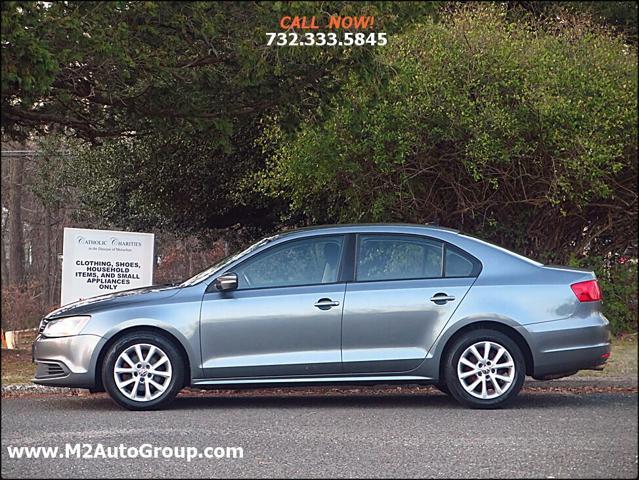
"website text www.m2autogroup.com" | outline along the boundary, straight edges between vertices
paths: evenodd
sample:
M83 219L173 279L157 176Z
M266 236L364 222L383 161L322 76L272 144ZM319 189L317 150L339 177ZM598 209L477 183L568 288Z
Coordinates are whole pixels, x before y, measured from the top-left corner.
M7 446L9 458L14 459L133 459L137 458L146 459L179 459L189 462L199 459L240 459L244 457L244 451L242 447L210 447L200 448L192 446L156 446L149 444L142 444L138 446L131 446L123 444L108 446L101 443L94 444L84 443L67 443L62 446Z

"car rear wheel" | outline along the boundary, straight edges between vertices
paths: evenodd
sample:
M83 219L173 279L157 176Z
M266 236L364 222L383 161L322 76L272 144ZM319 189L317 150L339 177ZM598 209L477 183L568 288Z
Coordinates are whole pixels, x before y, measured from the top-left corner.
M132 332L117 340L109 349L106 355L102 370L102 380L106 390L115 402L128 409L135 410L146 410L162 408L168 405L172 401L183 386L184 374L184 363L180 353L172 341L159 334L151 332Z
M498 408L504 406L516 396L522 387L525 376L525 361L521 350L513 340L502 332L485 329L467 331L457 339L448 351L444 371L446 385L451 395L463 405L473 408Z

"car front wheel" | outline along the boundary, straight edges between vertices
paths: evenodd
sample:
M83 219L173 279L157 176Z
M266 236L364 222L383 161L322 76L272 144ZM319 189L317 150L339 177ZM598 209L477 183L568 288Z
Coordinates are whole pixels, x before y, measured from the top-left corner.
M109 349L106 355L102 370L102 380L106 390L115 402L124 407L131 410L146 410L162 408L168 405L172 401L183 386L184 372L184 363L180 353L173 342L161 335L151 332L132 332L117 340Z
M522 388L525 377L525 361L521 350L513 340L502 332L485 329L468 331L461 335L448 350L444 372L446 384L451 395L463 405L473 408L496 408L504 406L514 398Z

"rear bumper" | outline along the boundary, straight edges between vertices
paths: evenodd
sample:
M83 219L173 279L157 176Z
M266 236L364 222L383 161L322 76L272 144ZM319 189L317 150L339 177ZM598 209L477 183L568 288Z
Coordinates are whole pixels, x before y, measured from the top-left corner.
M610 332L609 323L603 314L597 311L585 316L575 316L561 320L531 324L524 326L533 357L533 378L541 378L557 375L574 373L579 370L589 369L602 366L607 360L611 349L609 339Z
M37 337L32 347L33 359L36 364L36 373L33 382L42 385L62 387L93 388L95 384L95 374L92 361L96 349L102 338L95 335L78 335L69 337L55 338Z

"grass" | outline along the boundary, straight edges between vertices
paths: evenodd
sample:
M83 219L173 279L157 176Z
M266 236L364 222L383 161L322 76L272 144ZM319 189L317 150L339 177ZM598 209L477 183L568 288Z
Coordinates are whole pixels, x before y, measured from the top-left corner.
M605 377L628 376L637 376L638 349L637 334L626 335L612 339L612 350L611 355L604 370L603 371L583 370L577 373L577 376L584 377Z
M612 352L611 357L606 367L603 371L584 370L579 372L576 376L598 377L637 376L637 363L638 347L636 334L616 338L612 339ZM30 383L35 371L35 366L31 361L31 352L27 350L10 350L2 349L1 380L2 384Z
M10 350L2 349L1 360L1 379L2 385L20 383L30 383L35 373L35 365L31 361L31 354L30 350Z

